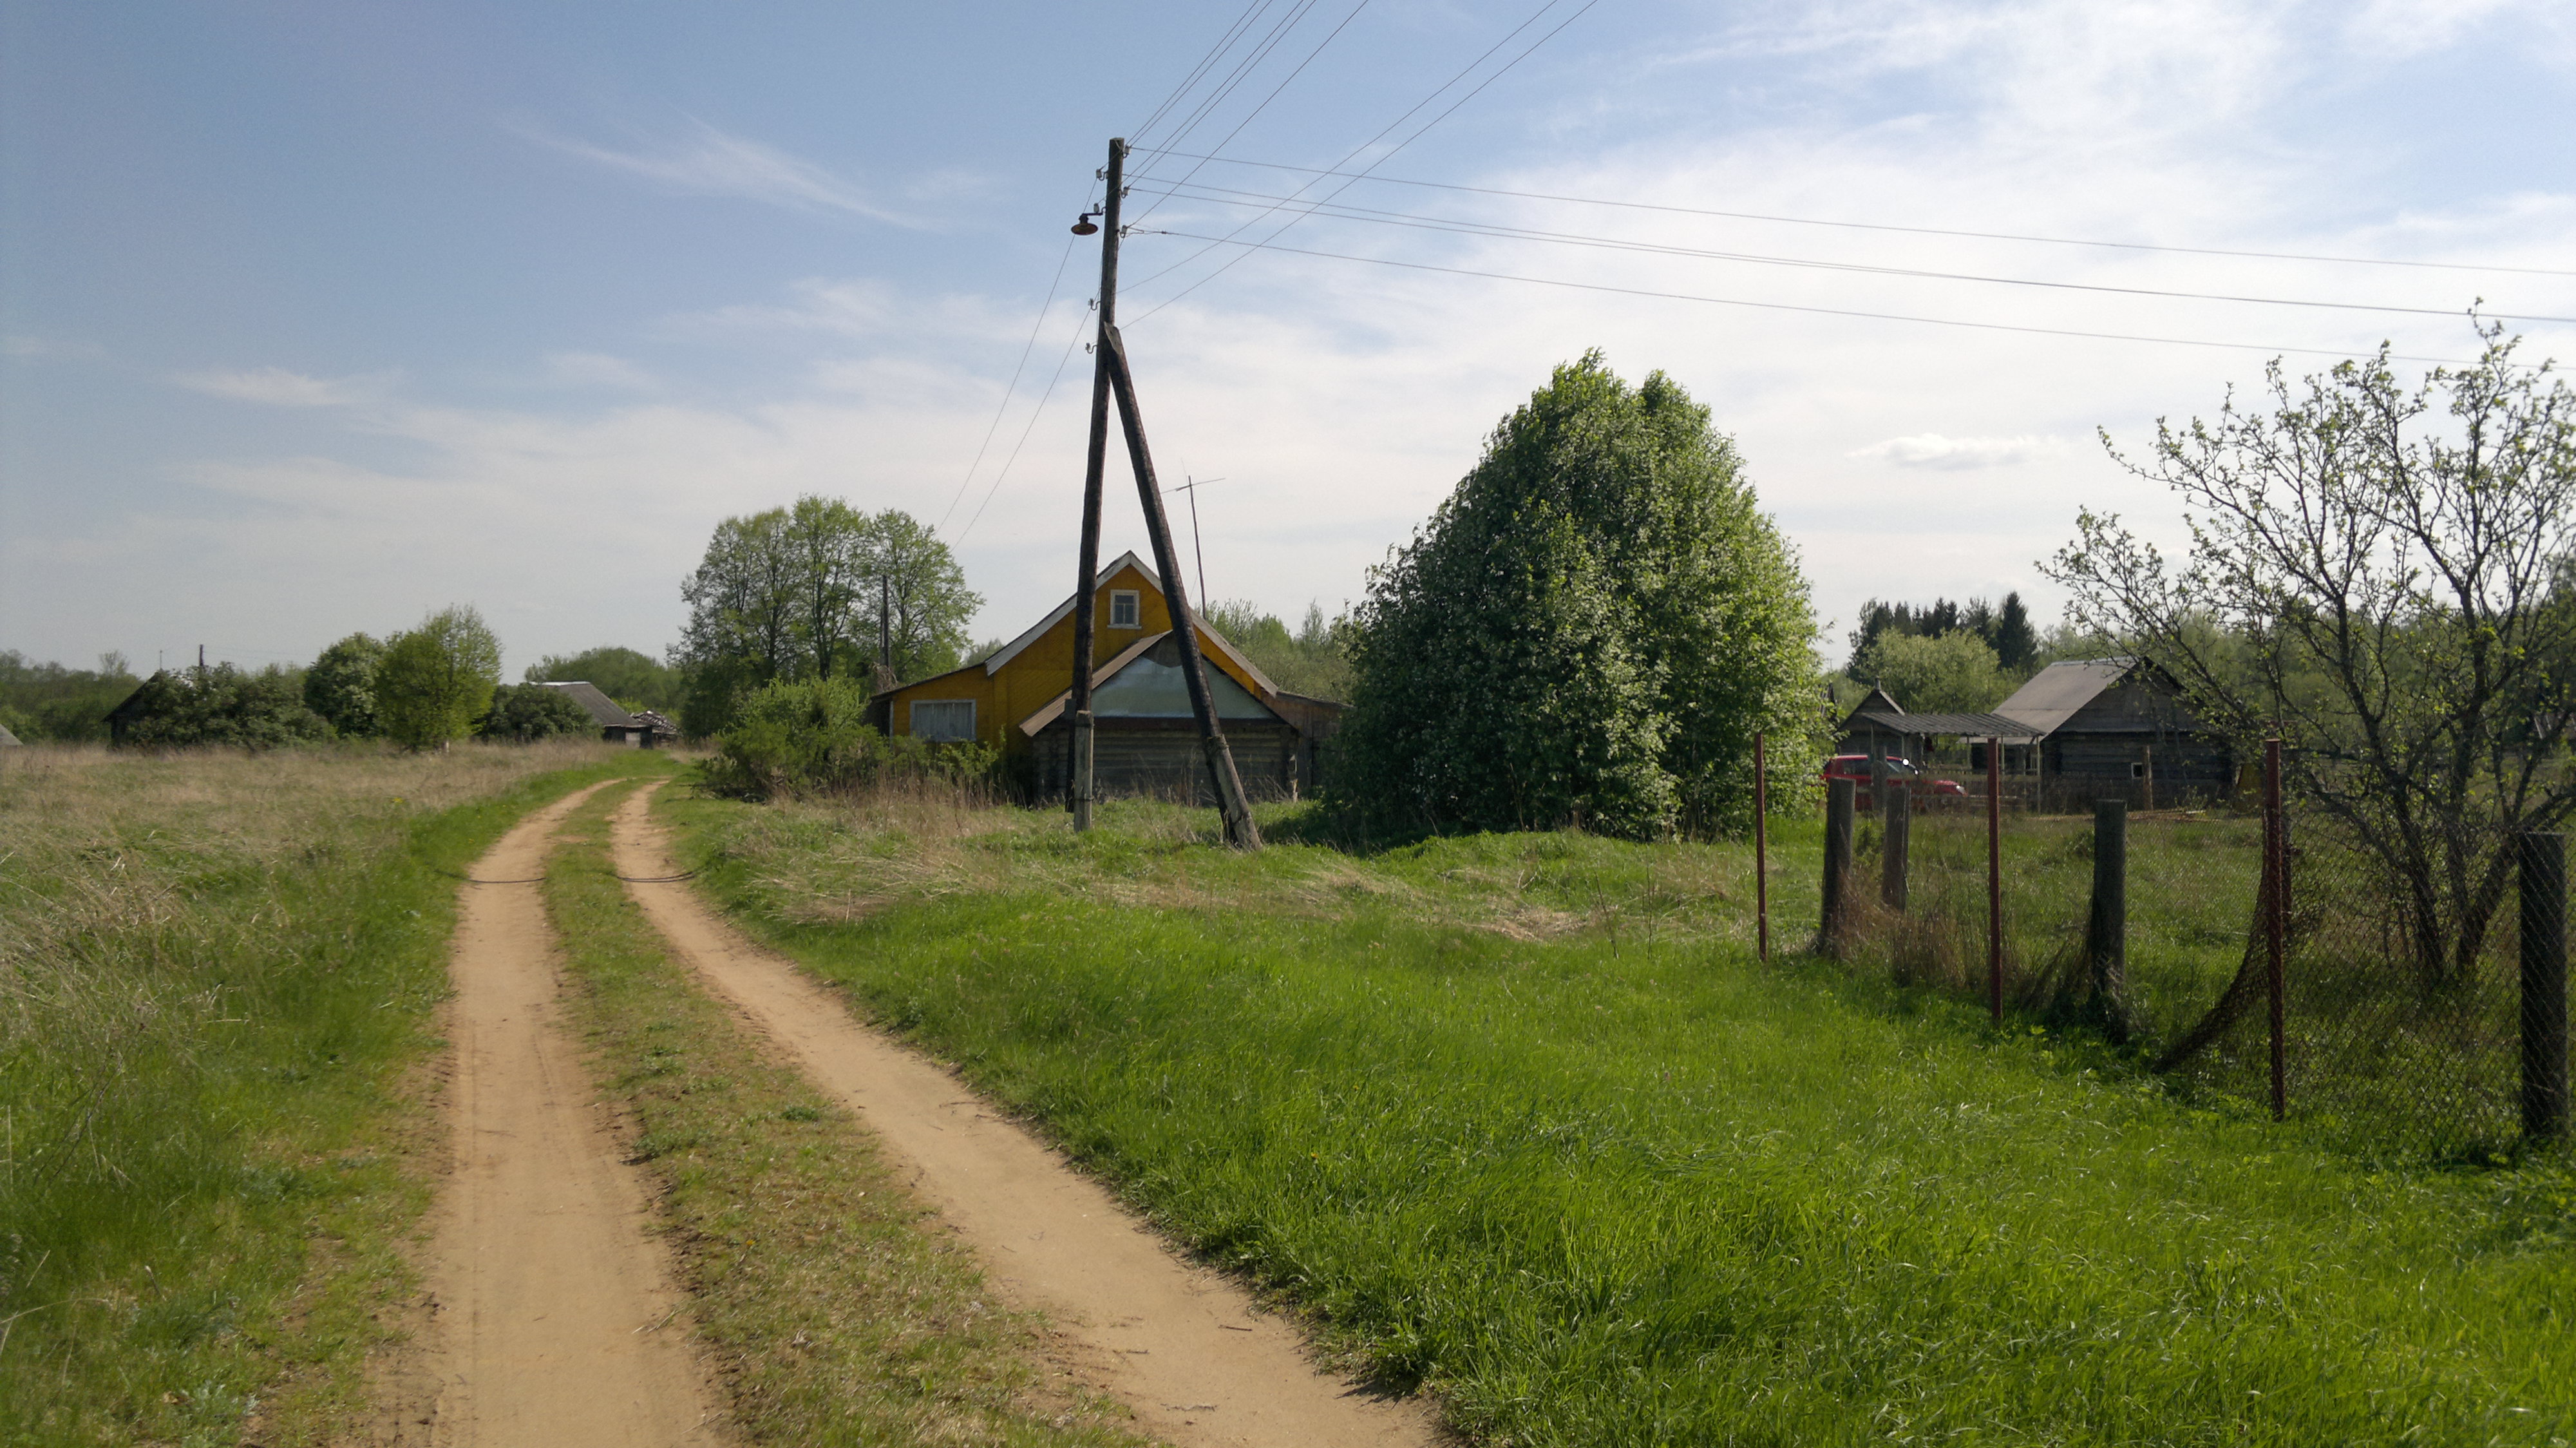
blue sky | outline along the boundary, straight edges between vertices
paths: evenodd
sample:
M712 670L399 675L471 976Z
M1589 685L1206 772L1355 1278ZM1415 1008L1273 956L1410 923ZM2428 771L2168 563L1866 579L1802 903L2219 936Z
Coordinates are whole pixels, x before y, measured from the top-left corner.
M677 636L680 583L718 519L819 491L937 521L987 600L979 635L1012 635L1070 587L1087 369L1074 339L1097 265L1084 242L1040 317L1108 135L1134 132L1247 5L2 4L0 30L0 646L84 664L101 651L295 661L350 630L388 633L453 600L483 608L512 663L611 641L657 651ZM1835 646L1863 596L2051 595L2033 569L2088 504L2175 536L2171 504L2103 456L2097 427L2130 444L2260 378L2265 351L2049 337L1514 284L1340 256L1793 306L2303 348L2466 357L2475 341L2459 317L2204 301L1823 269L1816 262L2073 284L2553 316L2576 314L2576 29L2564 4L1653 3L1272 0L1253 31L1297 18L1183 147L1248 160L1329 167L1538 14L1420 124L1561 21L1564 28L1390 160L1387 176L1763 215L2248 251L2446 262L2452 270L2061 246L1717 218L1364 182L1339 201L1414 216L1795 260L1794 266L1578 247L1315 217L1254 254L1155 311L1233 248L1144 283L1201 243L1132 235L1122 312L1163 470L1200 476L1209 587L1287 614L1340 607L1473 462L1482 436L1556 364L1597 345L1622 372L1671 371L1738 440L1764 502L1801 548ZM1249 213L1208 191L1162 202L1142 229L1222 236ZM1275 197L1291 172L1216 163L1197 182ZM1142 545L1131 486L1114 472L1109 549ZM2576 327L2528 322L2532 354L2576 358Z

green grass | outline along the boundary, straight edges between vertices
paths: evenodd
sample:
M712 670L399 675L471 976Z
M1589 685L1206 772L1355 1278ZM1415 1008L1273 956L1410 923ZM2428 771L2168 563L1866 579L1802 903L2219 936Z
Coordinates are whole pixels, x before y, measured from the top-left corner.
M1744 851L1728 846L1630 846L1565 834L1441 839L1361 857L1289 844L1250 858L1207 847L1207 817L1121 806L1087 839L1050 814L891 804L839 811L673 803L712 865L704 883L750 924L1051 1133L1181 1240L1315 1315L1335 1347L1389 1379L1436 1390L1458 1424L1484 1443L2545 1444L2576 1438L2576 1186L2563 1159L2481 1174L2373 1167L2290 1129L2188 1106L2108 1052L2021 1026L1996 1034L1965 1001L1816 962L1751 963ZM1782 939L1800 940L1796 876L1784 872Z
M0 1441L28 1444L326 1442L363 1420L364 1355L390 1332L374 1314L410 1284L396 1245L428 1198L426 1099L414 1074L432 1053L457 881L452 878L530 807L589 781L662 766L638 755L572 746L399 757L364 748L148 755L51 748L11 751L0 779L0 1203Z
M1042 1324L994 1302L970 1256L931 1231L927 1212L848 1113L765 1053L761 1043L693 984L613 876L602 822L619 791L578 809L549 871L546 896L572 974L586 988L572 999L576 1020L593 1049L593 1074L630 1115L637 1154L657 1180L656 1211L669 1226L692 1323L730 1397L733 1427L748 1442L818 1445L926 1442L1023 1445L1133 1445L1119 1408L1086 1400L1044 1363Z

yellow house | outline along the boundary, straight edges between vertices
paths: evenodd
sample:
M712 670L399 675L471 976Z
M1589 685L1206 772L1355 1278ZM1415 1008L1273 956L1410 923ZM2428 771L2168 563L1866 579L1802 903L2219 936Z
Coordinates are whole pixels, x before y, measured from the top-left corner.
M1144 794L1214 802L1179 661L1171 610L1156 573L1130 551L1100 569L1094 601L1093 692L1095 778L1103 795ZM938 741L978 740L1015 762L1039 797L1061 796L1069 782L1069 704L1074 635L1074 600L1070 595L1053 612L984 661L874 695L871 719L883 732ZM1201 620L1196 631L1219 717L1247 792L1257 797L1289 797L1313 786L1316 745L1337 726L1341 704L1282 691L1231 643Z

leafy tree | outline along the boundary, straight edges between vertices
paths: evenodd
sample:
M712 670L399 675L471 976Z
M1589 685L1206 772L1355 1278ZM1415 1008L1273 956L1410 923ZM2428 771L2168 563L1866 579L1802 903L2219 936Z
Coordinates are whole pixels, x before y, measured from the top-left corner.
M1732 443L1712 429L1708 412L1661 372L1631 388L1594 353L1566 367L1496 428L1479 463L1410 543L1374 572L1357 623L1340 792L1365 809L1450 829L1573 825L1633 838L1727 827L1749 814L1752 736L1768 731L1777 765L1793 777L1813 766L1822 725L1806 588L1789 547L1756 506Z
M1862 676L1886 689L1902 708L1916 712L1985 712L2009 695L2014 685L2001 669L1996 652L1972 631L1957 629L1934 638L1893 632L1882 634L1855 668Z
M124 742L139 746L227 745L266 748L325 737L329 726L301 702L298 685L287 671L274 667L249 675L226 663L157 673L138 688L138 710L128 721Z
M383 732L377 716L375 692L378 672L385 656L385 645L361 631L342 639L324 650L304 676L303 695L306 706L330 724L335 732L346 737L371 737Z
M926 526L896 509L870 516L836 500L807 496L792 506L723 521L682 592L691 612L677 656L694 673L682 718L693 735L721 730L741 692L772 681L868 673L886 645L896 677L914 680L955 667L969 640L964 627L983 600L968 589L948 547Z
M2076 538L2049 571L2072 591L2074 619L2167 669L2206 719L2248 748L2277 727L2290 790L2344 828L2385 869L2417 967L2429 985L2468 979L2511 878L2513 832L2556 828L2576 810L2576 766L2568 749L2576 712L2576 594L2568 587L2576 543L2576 395L2547 371L2518 365L2500 327L2483 327L2483 357L2465 370L2437 369L2411 390L2390 370L2388 348L2293 387L2275 361L2261 406L2241 409L2231 395L2215 420L2159 429L2151 458L2128 466L2180 494L2193 542L2179 571L2112 517L2081 514Z
M562 690L537 683L502 685L494 690L489 711L475 723L475 732L479 737L524 743L565 734L587 735L599 728L589 712Z
M1962 604L1941 597L1925 607L1870 598L1861 605L1858 627L1848 637L1852 648L1845 671L1848 678L1866 685L1874 679L1863 663L1881 639L1889 635L1933 639L1955 632L1967 632L1989 648L2009 675L2026 679L2040 664L2038 635L2016 590L1996 606L1979 597Z
M97 670L74 669L56 662L36 663L14 650L0 650L0 721L24 742L103 740L108 732L103 716L134 691L137 682L121 652L102 653Z
M467 735L475 720L489 711L501 669L501 645L473 607L460 605L432 613L416 628L390 640L377 679L377 711L385 734L416 751Z
M871 695L856 679L844 677L773 682L745 695L735 721L719 736L717 753L700 766L699 782L711 792L758 801L784 795L831 794L863 788L895 775L991 789L1000 781L1000 755L990 747L974 742L933 744L908 737L888 738L865 722Z
M1282 619L1265 613L1249 600L1231 600L1208 605L1203 618L1284 690L1317 698L1347 699L1350 673L1347 622L1327 622L1318 604L1310 604L1301 627L1292 633Z
M586 681L628 709L648 709L668 713L679 709L686 694L683 672L634 649L614 646L601 646L570 655L550 655L529 666L522 676L527 683Z

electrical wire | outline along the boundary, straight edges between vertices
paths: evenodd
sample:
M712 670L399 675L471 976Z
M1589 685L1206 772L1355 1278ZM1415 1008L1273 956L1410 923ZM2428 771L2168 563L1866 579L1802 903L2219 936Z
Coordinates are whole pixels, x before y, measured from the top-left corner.
M1238 241L1225 244L1297 255L1599 293L1821 315L1904 322L1969 329L2076 338L2208 347L2290 354L2347 357L2350 352L2319 348L2289 347L1964 320L1701 295L1484 271L1475 269L1346 254L1260 243ZM2448 366L2476 366L2468 360L2392 354L2391 359ZM1221 239L1179 232L1160 232L1186 239L1225 242Z
M1345 16L1288 75L1212 149L1219 153L1274 101L1347 27L1371 1L1359 0ZM1159 199L1135 219L1141 223L1159 204ZM1188 173L1191 177L1207 163L1201 162Z
M1586 0L1583 5L1487 77L1465 95L1403 139L1323 199L1331 201L1432 129L1597 5L1600 0ZM1559 1L1545 0L1539 10L1459 73L1343 159L1344 166L1361 151L1375 144L1468 75L1514 38L1544 17ZM1135 320L1141 323L1232 268L1250 253L1247 249L1155 305ZM1148 282L1204 256L1210 248L1206 248L1154 274ZM1292 216L1263 239L1271 242L1303 218ZM1261 219L1255 216L1228 234L1230 241Z
M992 482L978 508L957 536L957 542L962 543L980 520L1023 450L1060 382L1075 346L1082 338L1084 327L1080 323L1088 323L1091 317L1086 309L1068 341L1050 381L1010 454Z
M1215 89L1193 107L1174 134L1172 143L1177 144L1191 133L1247 80L1252 73L1312 9L1319 0L1296 0L1289 12L1276 23Z
M1031 332L977 452L950 503L933 529L943 528L969 488L1007 411L1061 283L1078 237L1069 235L1058 266ZM1090 205L1087 195L1085 210Z
M1157 153L1175 158L1290 171L1321 177L1339 176L1382 183L1476 194L1736 220L2001 241L2255 259L2491 272L2546 276L2576 276L2576 269L2291 253L2183 246L1940 228L1731 211L1507 189L1377 175L1372 168L1359 172L1188 153L1160 148Z
M1238 206L1263 206L1264 215L1286 207L1303 208L1298 214L1484 237L1680 257L1880 275L2152 297L2448 317L2462 315L2462 309L2423 307L2199 292L1941 271L1874 264L1726 251L1572 233L1555 232L1236 191L1222 195L1190 194L1227 191L1195 182L1184 192L1177 189L1157 194ZM2576 325L2576 317L2481 311L2480 315L2503 320Z
M1274 0L1252 0L1216 43L1144 122L1129 132L1130 138L1143 138L1188 93L1259 15L1267 10Z

